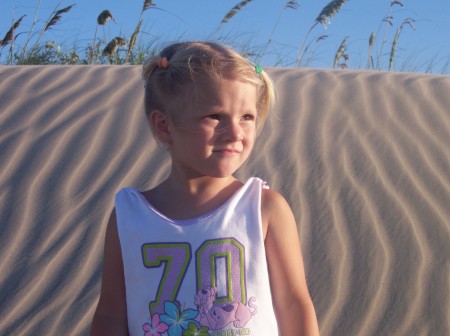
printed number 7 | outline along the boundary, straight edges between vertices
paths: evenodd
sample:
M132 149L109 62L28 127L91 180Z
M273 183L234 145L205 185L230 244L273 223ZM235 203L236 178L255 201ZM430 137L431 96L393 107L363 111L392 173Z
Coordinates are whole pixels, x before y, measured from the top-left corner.
M185 243L159 243L153 244L144 244L142 248L144 265L149 268L157 268L165 264L164 272L160 282L155 300L150 303L150 309L151 315L164 312L164 301L175 301L177 295L191 258L191 249L189 244Z

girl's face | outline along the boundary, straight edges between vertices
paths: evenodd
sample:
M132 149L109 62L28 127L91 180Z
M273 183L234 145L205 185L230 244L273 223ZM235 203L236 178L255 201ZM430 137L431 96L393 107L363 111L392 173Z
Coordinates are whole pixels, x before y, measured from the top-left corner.
M256 133L257 105L257 88L252 84L236 80L221 79L206 82L200 84L201 96L196 103L180 108L173 119L168 120L169 148L172 159L172 169L188 178L205 176L216 177L227 177L234 173L244 162L250 154L254 144Z

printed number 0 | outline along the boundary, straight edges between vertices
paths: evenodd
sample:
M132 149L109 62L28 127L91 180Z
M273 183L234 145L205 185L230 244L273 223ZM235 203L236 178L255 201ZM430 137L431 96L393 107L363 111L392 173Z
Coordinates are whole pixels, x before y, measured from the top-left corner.
M243 245L233 238L227 238L225 239L209 240L204 242L196 251L196 266L197 290L205 288L209 286L213 287L217 287L217 271L216 264L219 258L225 260L226 270L226 288L219 288L220 292L228 293L225 297L220 298L217 302L240 302L246 305L245 259L244 261L245 251ZM144 266L148 268L158 268L164 265L164 271L157 292L155 300L150 303L150 313L164 313L164 302L169 301L175 301L191 260L191 247L189 243L149 243L143 245L142 250Z

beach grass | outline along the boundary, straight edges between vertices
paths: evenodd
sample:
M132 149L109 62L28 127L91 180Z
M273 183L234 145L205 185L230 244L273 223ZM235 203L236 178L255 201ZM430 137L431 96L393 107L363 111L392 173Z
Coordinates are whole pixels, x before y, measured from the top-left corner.
M61 0L50 13L41 13L41 0L36 0L35 14L29 31L21 26L26 19L25 15L21 16L7 28L2 27L6 32L0 43L0 64L18 65L23 64L140 64L159 49L166 37L162 36L149 36L142 30L147 19L144 14L147 10L160 8L151 0L144 0L134 30L108 39L104 36L99 36L99 27L104 27L115 21L113 14L107 9L99 13L91 41L84 43L75 42L72 46L50 39L48 32L57 25L62 26L77 2L64 7ZM345 0L332 0L326 3L302 38L297 50L290 50L285 53L277 46L273 46L275 33L287 10L301 11L301 4L294 0L284 1L269 35L264 43L253 42L250 37L236 49L249 55L259 64L266 66L285 66L308 67L316 57L318 47L328 38L330 33L321 33L313 37L312 34L321 27L326 28L345 6L352 5ZM377 31L371 32L367 49L367 60L364 68L370 70L401 71L405 69L415 69L420 72L448 72L448 61L437 61L440 57L424 62L396 66L397 51L402 30L406 27L415 28L415 19L407 17L395 29L394 7L405 7L401 1L386 1L388 10ZM232 37L222 32L225 26L234 25L234 18L239 15L248 15L254 0L243 0L238 2L227 11L215 30L208 35L223 42L235 42ZM353 54L351 48L352 34L346 34L334 55L322 56L329 59L330 68L347 68L352 66L349 61ZM272 56L277 53L276 57L271 57L271 63L265 64L267 54ZM394 28L396 33L389 39L390 33ZM47 20L37 19L47 14ZM390 44L390 52L385 51ZM37 22L43 22L39 28ZM436 70L440 65L441 69Z

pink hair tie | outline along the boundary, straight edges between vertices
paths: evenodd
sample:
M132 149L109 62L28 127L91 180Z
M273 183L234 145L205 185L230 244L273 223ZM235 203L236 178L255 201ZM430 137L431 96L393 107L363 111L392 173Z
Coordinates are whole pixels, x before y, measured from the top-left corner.
M167 69L169 66L169 62L166 57L161 57L163 58L160 58L157 62L158 67L165 69Z

